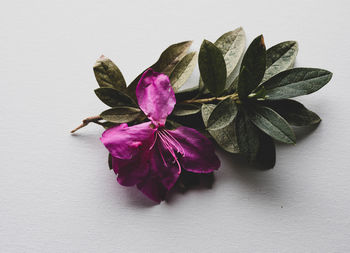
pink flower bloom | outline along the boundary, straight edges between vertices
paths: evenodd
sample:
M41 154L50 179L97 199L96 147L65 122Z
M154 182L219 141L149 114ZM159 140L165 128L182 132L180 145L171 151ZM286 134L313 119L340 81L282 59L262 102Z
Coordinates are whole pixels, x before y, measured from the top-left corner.
M167 117L172 111L176 103L175 95L170 83L168 76L149 69L142 76L136 89L136 96L141 109L151 121L128 127L126 123L109 129L104 132L101 138L102 143L106 146L113 158L112 161L114 172L118 175L117 180L122 186L131 186L135 185L148 197L157 202L164 200L166 194L174 185L179 177L182 169L197 173L208 173L218 169L220 165L220 161L214 152L214 148L211 142L204 136L194 129L182 126L174 130L168 130L164 127Z

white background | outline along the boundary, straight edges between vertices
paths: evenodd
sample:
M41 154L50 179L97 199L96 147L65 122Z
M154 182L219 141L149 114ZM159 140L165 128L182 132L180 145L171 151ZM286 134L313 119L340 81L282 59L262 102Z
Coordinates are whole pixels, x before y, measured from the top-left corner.
M0 252L350 252L350 163L349 159L350 123L349 77L350 61L350 7L347 1L181 1L1 1L0 13ZM277 145L277 165L273 170L262 172L255 170L241 159L218 152L223 165L217 173L213 190L197 189L184 194L174 194L168 202L155 205L134 188L126 188L116 184L114 172L109 171L106 161L107 152L99 140L102 129L94 125L84 128L74 137L68 131L78 125L84 117L97 114L107 108L94 96L93 89L97 87L92 68L94 62L102 53L111 58L119 66L128 82L156 60L163 49L173 43L190 39L196 40L192 49L197 49L204 38L214 41L223 33L243 25L249 42L263 32L268 47L285 40L298 40L300 48L296 66L318 67L328 69L335 74L327 86L315 94L299 98L303 103L322 117L323 121L317 129L307 134L299 134L296 146ZM186 86L196 85L199 73L197 69Z

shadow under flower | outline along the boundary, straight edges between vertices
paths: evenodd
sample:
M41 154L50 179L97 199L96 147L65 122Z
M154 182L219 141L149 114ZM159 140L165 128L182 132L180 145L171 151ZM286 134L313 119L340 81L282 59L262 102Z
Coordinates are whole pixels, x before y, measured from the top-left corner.
M169 191L165 200L166 203L168 204L172 203L175 199L175 196L180 195L185 195L188 191L199 190L211 190L215 181L215 174L213 173L194 173L186 171L182 171L181 175L174 187Z

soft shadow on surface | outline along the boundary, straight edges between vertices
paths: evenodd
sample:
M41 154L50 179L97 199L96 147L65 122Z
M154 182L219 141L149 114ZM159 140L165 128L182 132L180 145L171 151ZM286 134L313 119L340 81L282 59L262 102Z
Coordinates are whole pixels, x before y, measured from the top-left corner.
M269 201L272 199L281 199L286 191L288 191L288 185L283 184L283 189L281 189L281 184L280 179L273 171L276 169L265 170L258 165L248 163L245 158L239 155L234 155L221 151L217 151L223 166L218 171L213 174L199 174L190 176L190 177L185 188L179 184L180 180L177 182L176 186L171 189L166 198L161 204L173 205L177 202L186 197L187 193L194 192L200 192L204 194L207 191L211 191L213 187L216 187L216 184L240 184L247 192L252 193L260 198ZM134 206L144 208L155 206L159 204L150 200L145 196L135 187L125 187L127 202Z
M124 200L130 205L140 208L148 208L153 207L159 205L158 203L151 200L138 190L136 186L130 187L125 187L118 184L118 182L114 182L120 187L123 187L126 193L125 195L126 195Z
M286 194L291 191L293 187L286 184L288 182L281 173L275 172L284 168L279 168L279 162L278 157L275 168L269 170L265 170L257 164L250 164L245 158L240 155L229 154L217 148L216 152L219 156L221 161L221 168L212 175L198 174L187 177L185 181L187 184L186 190L179 184L180 180L177 184L168 194L165 201L160 204L173 205L182 198L186 198L187 192L202 192L209 191L218 184L239 184L246 191L255 195L263 200L280 199ZM135 187L125 187L120 185L115 181L115 189L122 188L122 197L118 199L128 205L140 208L151 208L159 204L149 199ZM296 134L297 140L299 143L307 137L316 129L318 125L310 127L299 127L294 129ZM72 134L72 137L82 140L89 145L96 145L98 135L90 133ZM276 148L277 155L279 151L279 146L284 144L278 144ZM115 174L109 176L116 178ZM117 190L120 192L115 194L121 194L120 189Z
M193 185L187 185L187 189L184 188L184 186L179 186L179 182L171 189L167 195L165 200L160 203L161 204L173 204L182 197L185 197L187 192L196 191L201 191L210 190L212 187L215 179L213 174L209 175L197 174L193 180L196 181ZM140 208L148 208L153 207L159 205L159 204L155 202L151 200L138 190L136 186L130 187L125 187L118 184L118 182L115 182L118 186L124 188L125 195L123 198L127 204Z
M84 144L92 145L96 145L96 143L100 143L100 140L101 134L94 132L85 132L83 133L72 133L68 134L71 135L68 137L73 139L71 140L75 140L84 142Z
M281 177L281 173L278 172L278 159L275 167L271 169L267 170L263 168L257 164L252 164L248 162L245 158L240 155L235 155L229 154L225 152L220 152L220 157L222 162L225 166L222 170L226 170L223 173L224 175L220 177L220 183L233 184L239 184L240 188L242 188L251 194L256 195L259 199L269 201L272 199L282 199L285 193L290 190L290 186L286 185L286 181Z
M178 181L175 186L171 189L167 196L165 200L166 203L171 205L172 204L176 202L179 198L186 197L186 196L188 192L203 191L210 191L213 187L216 180L215 177L215 173L203 174L199 174L187 172L184 172L184 176L178 180Z

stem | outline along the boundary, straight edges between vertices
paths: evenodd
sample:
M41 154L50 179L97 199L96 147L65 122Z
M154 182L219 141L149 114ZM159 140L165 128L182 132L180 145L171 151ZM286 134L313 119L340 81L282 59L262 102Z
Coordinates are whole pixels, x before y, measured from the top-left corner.
M77 127L70 132L73 133L82 128L86 126L91 122L99 124L101 122L97 122L103 118L99 115L96 116L92 116L87 118L82 121L82 124Z
M227 98L231 98L235 100L237 100L239 99L238 94L234 93L226 96L218 97L205 98L199 99L193 99L181 101L181 103L205 103L217 101L221 101L226 99Z
M180 103L207 103L217 101L221 101L226 99L227 98L231 98L236 101L238 102L239 100L238 94L237 93L233 93L235 94L232 94L220 97L216 97L197 99L193 99L181 101ZM92 116L85 119L84 119L80 125L71 131L71 133L75 133L78 130L86 126L91 122L102 125L100 124L102 123L98 121L103 119L102 118L100 115L96 115L98 116Z

